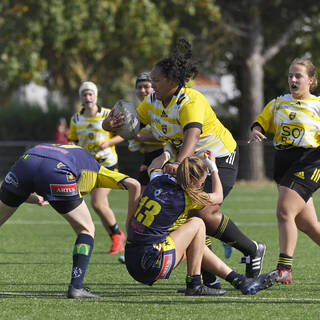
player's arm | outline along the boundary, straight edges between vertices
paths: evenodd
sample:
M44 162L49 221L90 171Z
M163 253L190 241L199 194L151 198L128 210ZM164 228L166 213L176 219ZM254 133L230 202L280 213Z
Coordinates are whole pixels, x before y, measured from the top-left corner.
M131 219L135 213L140 198L141 190L141 186L139 182L136 179L128 177L122 182L125 187L127 188L128 192L128 211L126 221L126 230L128 234L128 230L129 224Z
M183 145L180 151L177 155L175 163L167 163L164 168L164 172L167 173L174 175L176 172L179 165L185 158L193 155L200 137L201 131L198 127L192 127L186 130L185 129L184 136Z
M148 174L150 175L153 170L159 169L163 168L163 167L169 160L171 155L170 154L168 151L164 151L161 155L155 158L148 167Z
M260 124L256 122L252 128L252 129L250 137L248 141L248 143L254 142L255 141L260 142L267 139L268 138L264 135L264 131Z
M218 173L218 169L216 165L215 158L210 150L206 150L204 154L204 160L207 166L209 174L211 174L212 186L212 188L211 193L208 193L210 199L213 203L217 204L221 204L223 201L223 189L220 178Z
M122 136L117 135L107 140L102 141L99 146L100 149L102 150L117 144L125 140L121 137Z
M104 119L102 124L102 128L107 131L114 132L122 127L124 123L125 117L121 112L117 113L115 116L114 111L115 110L111 110L107 117Z
M31 193L25 202L33 204L36 204L40 206L48 205L50 203L47 201L41 196L34 193L32 195Z

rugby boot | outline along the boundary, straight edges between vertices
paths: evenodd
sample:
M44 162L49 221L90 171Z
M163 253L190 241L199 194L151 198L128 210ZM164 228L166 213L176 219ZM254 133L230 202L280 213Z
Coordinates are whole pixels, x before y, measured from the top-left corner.
M255 278L249 278L245 277L238 279L236 283L234 285L235 288L240 290L244 295L253 295L262 290L266 289L270 287L274 284L276 283L278 275L276 271L271 271L271 272L263 274Z
M101 296L102 295L95 294L90 292L88 288L81 288L79 289L75 288L70 284L68 289L67 296L67 297L72 299L91 298L100 298Z
M257 249L256 254L252 256L246 256L242 257L240 262L242 263L246 263L246 277L249 278L255 278L259 276L261 272L262 268L263 261L266 249L266 247L264 243L254 241L255 245L256 243Z
M287 285L292 283L292 270L284 267L280 265L278 265L275 271L277 272L277 279L276 281Z
M111 238L112 242L111 249L110 247L109 253L112 254L117 254L124 250L124 245L125 237L124 233L120 230L120 234L112 234Z
M206 286L203 284L199 285L198 285L193 288L186 288L185 292L185 296L221 296L225 294L226 292L226 290L222 289L216 289L210 288Z

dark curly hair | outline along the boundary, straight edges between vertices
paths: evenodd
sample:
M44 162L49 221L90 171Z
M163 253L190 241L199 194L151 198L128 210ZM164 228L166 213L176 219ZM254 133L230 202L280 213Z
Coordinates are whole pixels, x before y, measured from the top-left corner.
M179 38L177 43L172 53L168 57L163 59L158 62L155 66L158 67L166 78L177 81L180 86L184 86L191 79L193 79L197 76L198 72L197 66L191 61L192 55L191 45L185 38Z

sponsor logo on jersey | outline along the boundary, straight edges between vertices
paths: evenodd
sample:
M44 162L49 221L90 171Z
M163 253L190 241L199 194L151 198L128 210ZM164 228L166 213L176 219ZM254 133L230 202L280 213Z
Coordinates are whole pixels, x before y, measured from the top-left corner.
M157 199L158 195L159 197L160 195L161 194L163 190L160 188L161 189L157 189L154 191L154 195Z
M50 184L50 186L51 194L57 196L73 196L78 194L77 185L78 184L74 183L72 184Z
M5 177L4 181L8 184L10 184L14 186L14 187L18 187L19 183L19 181L16 175L10 171L10 173L9 171Z

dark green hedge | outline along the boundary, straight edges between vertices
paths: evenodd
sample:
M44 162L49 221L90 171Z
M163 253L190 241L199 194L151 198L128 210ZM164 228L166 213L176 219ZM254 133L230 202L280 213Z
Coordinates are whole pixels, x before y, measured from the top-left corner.
M8 107L0 107L0 140L4 141L7 140L34 140L51 141L52 139L53 132L60 117L64 117L67 121L69 123L72 114L67 110L60 110L54 105L50 105L47 112L44 112L40 107L23 104L25 105L16 105Z

